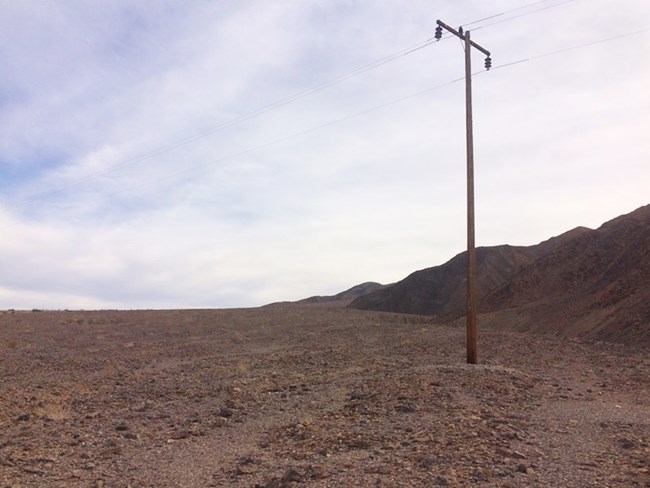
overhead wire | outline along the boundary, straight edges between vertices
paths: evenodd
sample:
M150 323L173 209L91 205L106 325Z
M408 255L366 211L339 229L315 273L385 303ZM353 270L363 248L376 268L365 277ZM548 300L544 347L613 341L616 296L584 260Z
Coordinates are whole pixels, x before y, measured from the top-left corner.
M565 5L574 1L575 0L565 0L556 4L550 5L537 9L514 16L503 19L486 24L482 25L472 29L472 32L489 27L513 20L533 14L560 6Z
M399 98L346 116L286 136L228 155L224 156L212 161L181 170L154 180L149 181L126 189L122 189L104 196L103 198L120 195L119 194L161 182L166 180L173 179L181 175L193 172L197 170L248 154L318 131L382 109L405 101L464 80L463 76Z
M547 2L548 0L540 0L518 7L485 17L468 23L462 24L465 27L479 23L488 20L505 15L512 12L528 8L535 5Z
M434 86L364 110L283 137L254 146L238 152L221 157L217 159L172 173L159 178L103 195L97 200L99 201L148 186L172 179L185 174L257 151L318 131L382 109L423 95L464 80L464 76ZM650 27L614 36L568 47L509 62L494 66L491 70L501 69L534 60L565 53L571 51L641 34L650 31ZM485 69L472 73L473 76L487 72Z
M493 67L492 70L523 63L529 61L543 58L562 53L603 43L629 37L650 31L650 27L638 30L598 40L580 44L552 51L527 58L523 58L519 60L499 65Z
M55 189L37 193L26 197L5 207L7 209L19 208L37 199L48 198L67 191L70 189L97 178L114 172L125 167L147 160L193 142L224 129L231 127L280 107L291 103L334 85L345 81L365 72L379 67L425 48L437 42L436 38L432 38L396 52L326 81L308 88L252 111L245 113L226 122L173 142L136 157L124 161L95 172L87 174ZM472 25L549 1L550 0L540 0L464 24L465 26ZM568 3L574 0L566 0L560 4L556 4L475 28L475 30L493 25ZM453 37L451 34L443 35L442 40Z
M243 114L220 124L151 151L101 170L90 173L68 184L52 190L31 195L26 200L55 196L88 181L126 167L149 159L200 139L224 129L229 128L270 111L347 80L367 71L374 69L422 49L436 42L436 40L429 39L362 66L356 69L301 91L255 110ZM6 207L11 208L20 207L22 202L16 202Z
M334 120L270 141L224 156L206 163L198 164L170 174L135 185L105 194L95 199L87 200L86 203L94 201L100 201L139 189L145 187L157 184L167 180L174 179L181 175L193 172L232 159L294 139L347 121L405 101L458 82L464 80L464 77L460 77L437 85L361 111L349 115L338 119ZM4 226L4 228L10 228L18 224Z
M564 0L562 2L537 9L504 19L478 27L472 29L472 31L502 23L549 9L564 5L575 0ZM494 18L502 16L507 14L534 6L539 4L548 2L550 0L540 0L535 2L511 9L477 20L468 23L460 24L463 28ZM442 36L442 39L455 36L453 34L448 33Z

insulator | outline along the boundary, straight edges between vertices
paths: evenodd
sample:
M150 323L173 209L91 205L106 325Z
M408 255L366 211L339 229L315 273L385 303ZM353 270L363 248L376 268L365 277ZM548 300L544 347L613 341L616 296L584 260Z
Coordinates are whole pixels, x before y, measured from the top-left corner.
M438 26L435 30L435 38L436 40L440 40L442 36L442 30L443 30L441 26Z
M492 64L492 62L491 57L488 56L485 60L485 66L486 70L489 70L491 68Z

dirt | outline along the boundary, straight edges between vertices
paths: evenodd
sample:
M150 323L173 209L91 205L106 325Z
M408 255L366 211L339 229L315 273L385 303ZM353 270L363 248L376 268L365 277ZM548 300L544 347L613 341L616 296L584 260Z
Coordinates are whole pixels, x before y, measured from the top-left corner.
M479 365L465 365L464 328L437 324L427 317L324 307L307 306L233 310L88 312L21 312L0 314L0 487L327 487L543 486L556 487L650 487L650 360L647 350L603 343L587 343L481 328L479 340Z

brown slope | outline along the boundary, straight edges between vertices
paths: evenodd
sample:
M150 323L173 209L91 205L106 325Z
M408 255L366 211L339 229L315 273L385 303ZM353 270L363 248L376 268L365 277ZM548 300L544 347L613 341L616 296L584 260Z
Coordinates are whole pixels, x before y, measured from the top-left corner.
M294 303L303 304L323 303L332 302L336 302L348 300L353 300L359 297L383 288L386 286L375 282L365 282L332 296L315 296L300 300Z
M497 314L503 322L511 322L516 308L516 326L593 339L637 343L650 343L650 204L604 224L595 231L581 233L542 256L499 289L488 294L481 302L483 310L495 312L509 310L511 314Z
M479 309L484 315L483 324L561 334L566 336L650 345L650 204L606 223L596 230L580 227L536 245L528 247L501 246L477 249ZM466 259L463 252L443 265L418 271L396 284L357 299L349 306L361 309L435 315L450 320L464 314Z
M269 307L291 305L333 304L341 305L342 304L346 305L355 299L361 296L366 295L376 290L379 290L390 285L385 285L375 282L365 282L348 289L335 295L327 296L315 296L295 301L288 301L272 303L264 306Z
M461 253L443 265L417 271L395 284L358 298L351 303L350 307L359 309L456 317L463 312L465 297L466 253ZM482 247L477 249L478 289L480 294L484 294L500 287L535 259L535 253L529 248L504 245L493 247Z

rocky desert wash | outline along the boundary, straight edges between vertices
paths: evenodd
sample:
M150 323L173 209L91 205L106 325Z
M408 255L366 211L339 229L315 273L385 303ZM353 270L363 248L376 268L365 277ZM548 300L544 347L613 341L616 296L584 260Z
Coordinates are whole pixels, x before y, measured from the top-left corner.
M604 343L581 343L553 338L480 329L478 367L464 364L464 328L434 324L428 317L348 310L334 307L291 306L245 310L108 312L29 312L0 315L0 355L4 369L0 386L0 487L348 487L353 486L650 487L650 359L647 350Z

